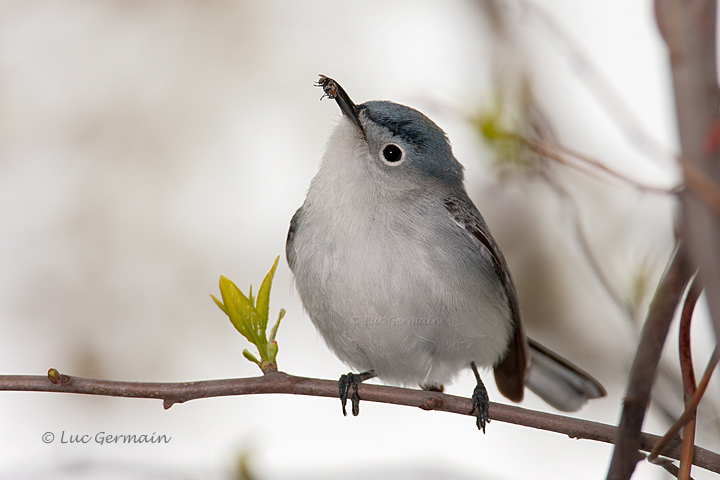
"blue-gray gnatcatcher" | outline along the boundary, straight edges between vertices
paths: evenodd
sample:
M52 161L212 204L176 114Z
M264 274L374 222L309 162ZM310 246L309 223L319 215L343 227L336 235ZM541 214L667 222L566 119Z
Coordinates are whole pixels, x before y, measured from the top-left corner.
M587 400L605 395L602 385L571 363L525 336L515 287L505 260L482 217L464 189L463 168L454 157L446 134L420 111L388 101L370 101L356 106L336 80L321 75L318 84L339 106L344 116L330 136L318 173L311 183L304 203L293 216L287 240L286 254L302 303L327 344L344 363L363 373L343 375L339 383L343 408L350 392L354 415L359 412L358 382L377 376L384 381L403 385L418 384L424 389L439 390L461 370L471 366L478 383L472 397L478 428L485 429L489 398L475 366L493 367L498 390L511 401L522 401L525 385L551 405L563 411L577 411Z

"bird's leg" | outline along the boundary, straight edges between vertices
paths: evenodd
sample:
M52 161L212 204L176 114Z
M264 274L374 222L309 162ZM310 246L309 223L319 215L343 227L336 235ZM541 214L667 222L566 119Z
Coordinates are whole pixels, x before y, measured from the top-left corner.
M470 364L477 381L477 385L474 390L472 396L472 410L468 413L473 414L477 417L476 423L478 428L485 433L485 425L490 422L488 417L489 405L489 398L485 387L478 372L475 362L471 362Z
M359 403L360 399L358 393L358 387L359 383L377 376L373 370L356 374L350 373L341 376L338 383L339 387L340 398L342 406L343 415L347 416L346 408L346 404L350 387L352 387L352 392L350 397L352 404L352 412L353 416L357 416L359 413Z

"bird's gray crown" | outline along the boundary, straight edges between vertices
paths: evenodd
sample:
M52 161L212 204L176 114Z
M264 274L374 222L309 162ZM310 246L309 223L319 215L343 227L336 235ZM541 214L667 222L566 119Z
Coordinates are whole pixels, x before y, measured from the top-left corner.
M369 101L357 106L359 113L365 117L367 121L385 129L403 142L405 146L411 146L416 153L415 165L427 175L439 179L443 178L452 182L462 182L462 167L454 157L448 138L444 131L425 115L417 110L403 105L388 101Z
M433 148L446 148L450 150L447 135L433 121L420 112L407 106L388 101L369 101L359 106L360 111L364 111L368 119L378 125L386 128L394 134L411 144L424 148L429 145Z

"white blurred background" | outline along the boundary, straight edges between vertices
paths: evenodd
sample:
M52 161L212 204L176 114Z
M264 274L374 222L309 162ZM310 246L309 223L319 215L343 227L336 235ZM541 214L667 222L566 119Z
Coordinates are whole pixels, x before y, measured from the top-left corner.
M374 1L358 3L304 1L47 1L5 0L0 3L0 373L44 374L50 366L70 375L133 381L181 381L258 375L259 370L240 355L246 343L209 298L223 273L243 288L260 282L276 255L282 255L271 298L271 318L281 306L289 311L279 332L279 368L293 374L334 379L348 370L327 349L302 310L284 259L285 231L318 165L326 138L341 114L333 101L318 102L322 92L312 84L321 72L338 80L356 102L387 98L422 110L446 130L465 169L469 193L485 216L512 267L529 333L591 372L608 387L609 396L586 407L577 416L616 424L641 318L673 245L673 197L646 193L602 176L589 176L552 164L548 174L571 198L562 200L544 176L501 166L470 120L504 105L512 124L512 102L526 85L561 143L644 183L670 188L678 177L668 157L677 144L666 51L655 26L651 1L578 2L570 0L488 2ZM428 478L604 478L612 447L493 421L482 436L471 418L364 402L359 418L342 418L338 400L275 395L196 400L164 411L160 401L57 394L0 393L0 478L238 478L249 473L256 479L361 477ZM674 334L669 339L662 376L645 430L660 434L682 403ZM170 435L167 445L67 445L41 442L44 433ZM715 406L719 387L712 383L699 424L698 443L719 450ZM572 204L612 294L603 287L574 236ZM702 370L713 342L703 315L695 320L696 367ZM475 382L468 371L447 392L468 396ZM661 468L640 464L636 479L668 478ZM552 411L530 393L522 406ZM505 402L486 375L491 400ZM694 478L710 478L696 468Z

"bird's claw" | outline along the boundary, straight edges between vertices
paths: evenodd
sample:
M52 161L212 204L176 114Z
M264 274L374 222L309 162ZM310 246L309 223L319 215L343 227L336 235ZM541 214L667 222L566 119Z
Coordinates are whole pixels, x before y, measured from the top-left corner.
M353 416L357 416L359 413L359 406L360 398L358 392L358 385L364 381L375 376L374 372L371 371L358 374L349 373L341 376L338 383L339 387L339 394L342 406L343 415L347 416L346 407L349 392L352 405L351 409ZM350 393L350 388L352 388L352 392Z
M480 381L475 388L472 395L472 409L469 413L475 415L477 428L485 433L485 425L490 422L489 415L489 398L484 385Z

